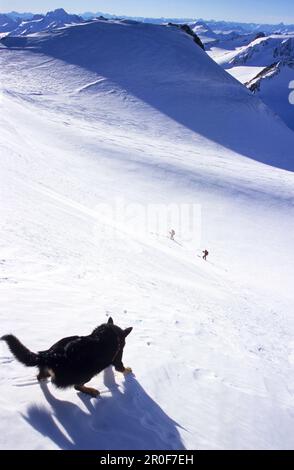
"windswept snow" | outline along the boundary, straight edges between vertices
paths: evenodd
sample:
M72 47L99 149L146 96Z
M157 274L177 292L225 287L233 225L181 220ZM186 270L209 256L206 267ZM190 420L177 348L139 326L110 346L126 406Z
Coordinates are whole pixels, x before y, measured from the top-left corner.
M33 351L44 349L63 336L88 333L111 315L120 327L134 326L125 348L124 363L133 368L136 377L123 378L109 369L92 381L102 393L99 400L76 394L74 390L58 391L49 384L38 386L34 370L25 368L12 358L5 345L1 344L0 445L1 449L158 449L293 448L294 353L293 332L293 202L294 134L264 104L218 66L186 34L173 27L101 21L22 38L4 40L0 48L2 97L0 118L1 188L0 278L1 334L13 332ZM102 204L114 207L118 200L147 209L152 204L198 204L202 215L195 240L186 240L176 225L176 243L158 230L130 232L126 219L115 224L118 237L107 236L110 223L103 217ZM210 253L207 264L201 258L201 250L207 248Z

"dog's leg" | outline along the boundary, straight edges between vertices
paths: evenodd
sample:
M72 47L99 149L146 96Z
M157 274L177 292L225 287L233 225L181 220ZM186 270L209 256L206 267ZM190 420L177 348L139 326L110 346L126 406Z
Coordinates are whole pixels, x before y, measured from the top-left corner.
M76 385L74 386L75 390L82 392L89 395L93 397L98 397L100 394L101 393L97 390L93 388L84 386L85 385Z
M115 368L115 370L124 374L124 375L128 375L128 374L132 373L132 369L129 367L124 367L123 363L121 361L113 364Z
M112 364L115 368L115 370L124 374L125 375L132 373L132 369L130 367L126 367L123 365L122 358L123 352L121 351L116 357Z
M45 367L40 367L39 370L39 374L37 376L37 380L40 381L45 380L50 377L50 373L48 369Z

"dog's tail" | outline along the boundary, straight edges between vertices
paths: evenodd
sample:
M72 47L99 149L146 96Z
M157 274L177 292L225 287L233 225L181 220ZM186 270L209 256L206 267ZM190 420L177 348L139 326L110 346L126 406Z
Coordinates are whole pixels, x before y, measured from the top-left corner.
M0 339L6 342L11 352L16 358L20 362L28 367L32 367L40 365L40 358L39 354L33 353L22 344L15 336L11 335L5 335Z

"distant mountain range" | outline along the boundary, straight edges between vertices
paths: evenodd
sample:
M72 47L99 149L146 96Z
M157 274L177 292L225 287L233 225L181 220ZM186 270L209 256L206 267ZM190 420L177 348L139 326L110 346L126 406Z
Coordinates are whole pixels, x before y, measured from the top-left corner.
M268 34L278 33L282 34L290 32L294 32L294 25L285 25L284 23L276 24L243 23L239 22L207 20L191 18L159 18L139 17L121 16L113 15L101 12L85 12L79 15L68 14L64 9L61 8L46 14L20 13L14 11L6 14L0 14L0 33L13 32L18 35L27 34L44 29L60 27L67 24L77 23L91 20L95 18L103 17L106 19L129 19L139 21L145 23L151 23L158 24L171 22L174 23L190 23L195 25L206 38L211 39L217 39L217 34L239 33L237 34L252 33L262 31ZM39 26L35 23L39 21ZM197 31L193 31L197 34Z
M85 21L81 16L69 14L63 9L56 9L58 10L51 11L44 15L40 14L35 14L35 15L28 13L19 14L15 12L0 15L0 33L8 33L8 35L21 36L43 31L50 30L73 24L79 24Z
M233 31L242 33L247 32L263 31L267 33L281 32L286 33L284 32L294 31L294 24L285 25L284 23L274 24L251 23L247 23L228 21L222 21L188 18L168 18L164 17L158 18L138 17L120 16L112 15L101 12L94 13L90 12L86 12L79 15L86 19L90 19L101 16L110 19L120 18L123 19L132 19L146 23L147 22L156 24L172 22L185 23L190 23L201 22L203 23L216 33L221 32L231 32Z

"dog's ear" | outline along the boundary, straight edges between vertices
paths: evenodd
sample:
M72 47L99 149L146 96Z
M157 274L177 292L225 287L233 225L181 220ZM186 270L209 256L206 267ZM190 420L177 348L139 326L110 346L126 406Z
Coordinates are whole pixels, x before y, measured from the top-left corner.
M114 323L112 318L111 316L108 320L108 324L113 325Z
M130 334L133 329L134 328L130 327L124 330L124 336L126 337Z

